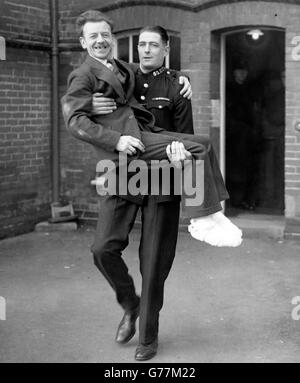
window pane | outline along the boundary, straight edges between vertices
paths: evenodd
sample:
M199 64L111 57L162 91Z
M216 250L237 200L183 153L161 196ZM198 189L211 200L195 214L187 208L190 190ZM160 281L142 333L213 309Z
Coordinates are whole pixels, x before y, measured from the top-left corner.
M181 59L180 57L181 53L180 38L176 36L172 36L171 34L170 39L170 67L171 69L180 70L181 68Z
M139 61L137 46L138 44L138 40L139 36L137 35L133 35L133 61L134 63L138 63Z
M129 37L124 37L126 38L119 38L118 41L118 59L125 60L123 61L129 62Z

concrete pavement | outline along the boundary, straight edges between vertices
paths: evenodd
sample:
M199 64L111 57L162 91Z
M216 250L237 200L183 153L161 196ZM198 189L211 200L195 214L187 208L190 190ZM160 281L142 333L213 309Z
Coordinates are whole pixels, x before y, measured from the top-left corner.
M164 308L161 313L158 355L151 362L177 363L184 362L300 362L300 320L292 320L292 310L300 316L300 307L292 304L293 297L300 296L300 241L260 238L246 238L240 248L215 248L192 239L187 233L180 231L177 254L173 268L166 284ZM115 331L123 313L115 302L113 291L94 266L89 247L93 239L93 229L86 229L75 232L36 232L0 241L0 295L6 299L6 320L0 320L0 362L134 362L134 352L137 345L137 335L123 348L114 343ZM137 259L139 233L135 229L131 236L131 242L124 255L139 290L141 281Z

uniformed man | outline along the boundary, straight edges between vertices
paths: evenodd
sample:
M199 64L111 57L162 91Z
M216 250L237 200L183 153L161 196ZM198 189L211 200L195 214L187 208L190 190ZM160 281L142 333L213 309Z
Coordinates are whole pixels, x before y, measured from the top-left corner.
M180 200L179 196L170 195L150 196L145 197L141 207L142 231L139 253L142 278L142 287L139 312L139 343L135 356L136 360L146 360L152 358L157 352L157 342L159 322L159 313L163 304L164 284L172 265L175 254L178 232L180 209ZM165 57L169 50L168 37L167 33L161 26L143 28L140 33L138 46L140 65L132 65L136 75L135 98L154 114L157 125L167 130L184 133L193 134L193 123L191 102L180 95L181 87L178 80L178 73L166 69L163 65ZM220 202L228 197L214 151L207 138L202 137L202 141L209 149L209 160L205 162L205 191L203 207L203 216L211 216L203 224L203 232L194 235L201 235L213 227L220 232L227 225L231 225L229 221L218 214L221 210ZM125 314L118 329L116 341L120 343L127 343L134 334L137 313L133 312L129 314ZM114 100L95 95L93 99L94 114L104 114L112 112L116 107ZM184 160L187 154L181 144L175 141L167 148L170 159Z

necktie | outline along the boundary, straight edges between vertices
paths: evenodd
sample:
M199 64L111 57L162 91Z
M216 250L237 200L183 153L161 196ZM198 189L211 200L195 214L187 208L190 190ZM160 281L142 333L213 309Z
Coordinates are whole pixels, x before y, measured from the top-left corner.
M121 83L121 84L125 84L126 79L125 75L122 74L118 68L116 64L112 59L108 59L107 62L106 66L115 73L115 74Z
M114 67L112 63L110 62L112 61L107 60L106 66L108 66L106 67L112 71L114 71Z

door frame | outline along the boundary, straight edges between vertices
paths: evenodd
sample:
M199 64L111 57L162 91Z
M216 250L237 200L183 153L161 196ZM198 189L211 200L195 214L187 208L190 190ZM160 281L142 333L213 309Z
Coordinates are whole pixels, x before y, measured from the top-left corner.
M226 154L225 150L226 134L226 40L227 36L252 29L268 30L279 31L285 33L285 29L280 27L273 26L253 25L247 25L249 26L235 27L231 27L230 30L225 31L220 33L220 84L219 82L220 90L220 141L219 145L220 149L220 166L221 172L223 176L224 181L226 182ZM225 206L223 201L223 210ZM284 47L286 50L286 43Z

